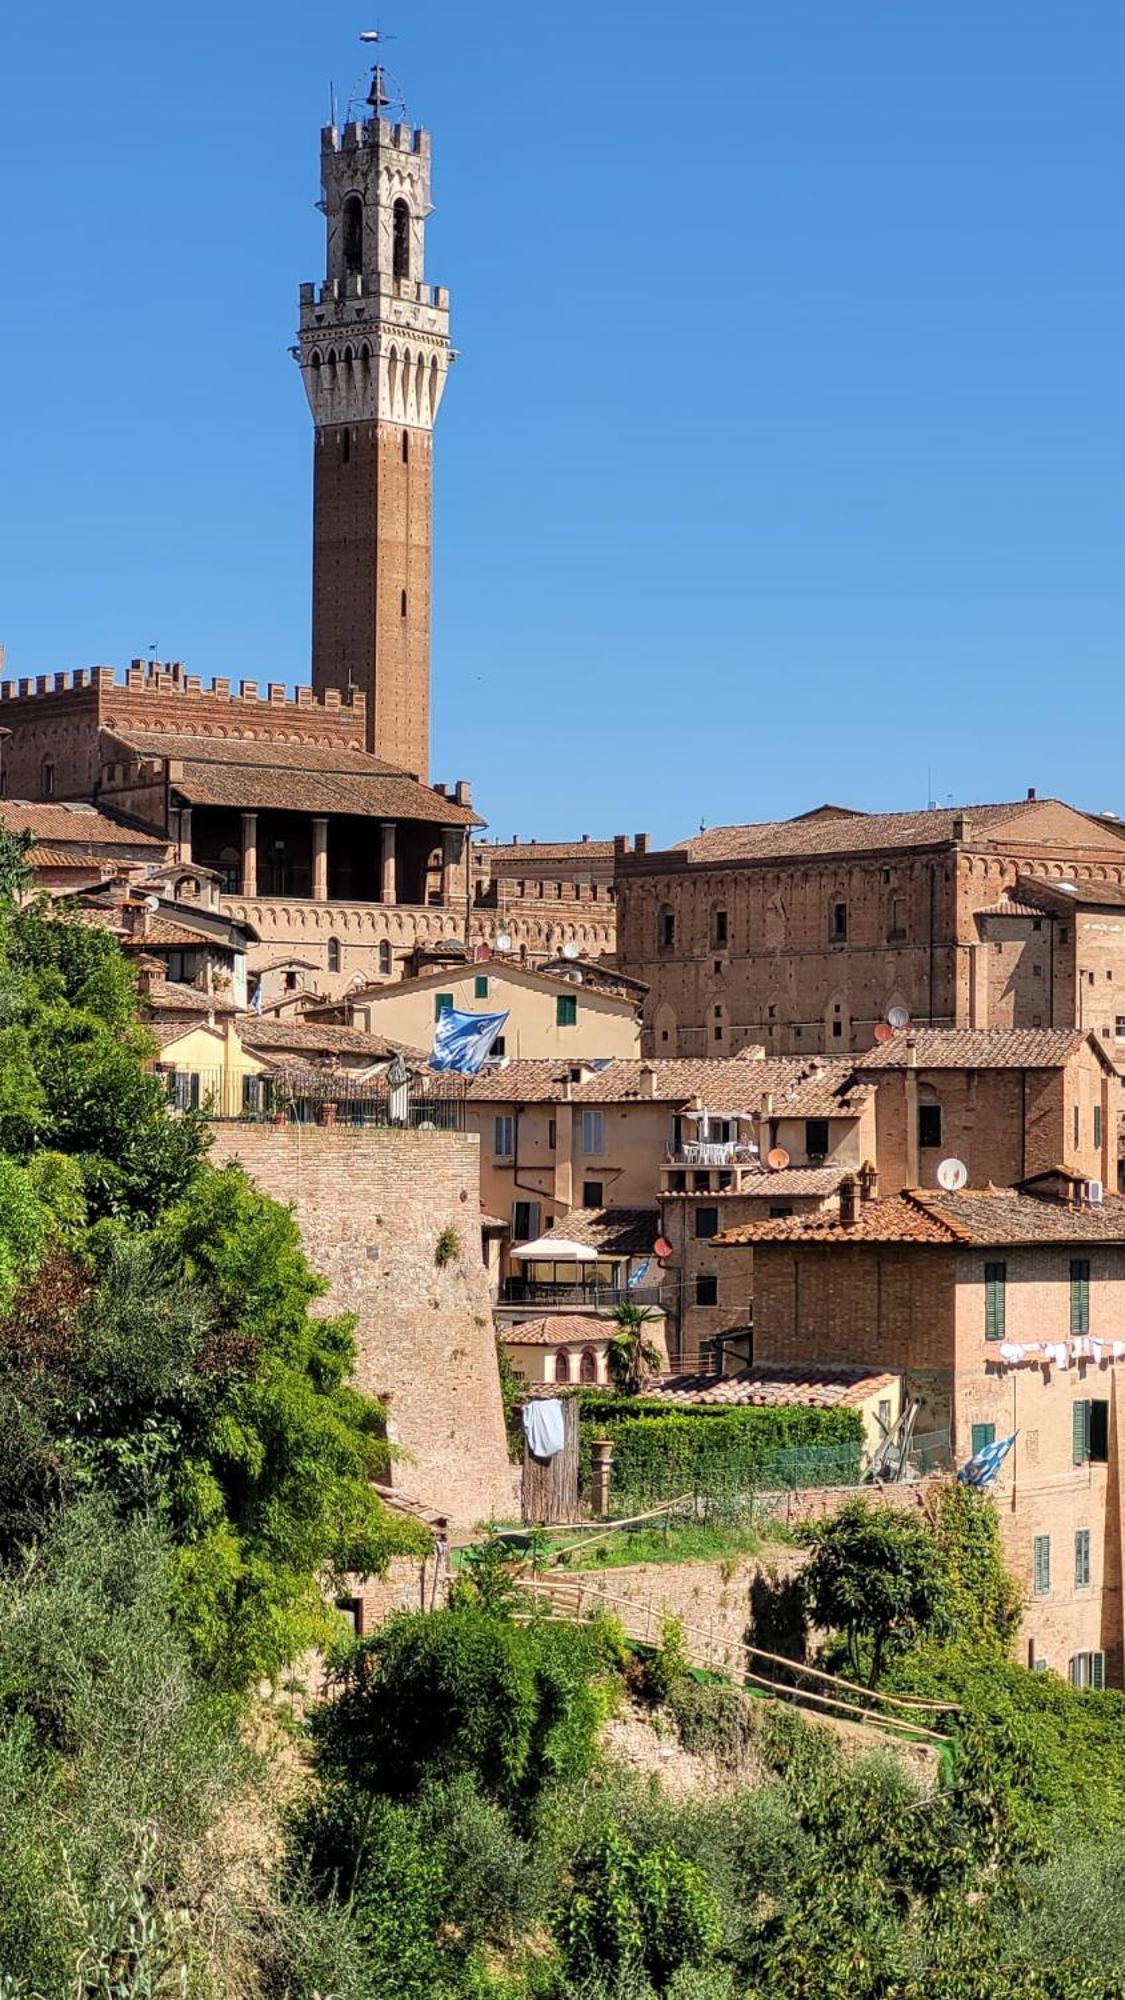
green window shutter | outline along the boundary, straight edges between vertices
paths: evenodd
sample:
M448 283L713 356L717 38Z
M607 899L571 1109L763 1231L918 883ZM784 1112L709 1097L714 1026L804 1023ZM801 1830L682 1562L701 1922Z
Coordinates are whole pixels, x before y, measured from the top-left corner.
M1087 1400L1075 1401L1072 1414L1072 1458L1075 1465L1085 1463L1089 1456L1090 1404Z
M558 995L556 1003L556 1025L560 1027L569 1027L577 1024L577 998L573 995Z
M489 995L489 979L487 975L479 974L475 976L474 987L474 994L477 999L486 999Z
M435 1021L440 1020L444 1014L453 1011L454 997L451 993L439 993L435 995L434 1014Z
M1075 1532L1075 1586L1079 1588L1086 1587L1090 1584L1090 1530L1081 1529Z
M1103 1651L1093 1651L1090 1656L1090 1674L1089 1683L1090 1687L1096 1690L1104 1690L1105 1682L1105 1655Z
M975 1456L979 1452L995 1442L996 1428L993 1423L977 1423L972 1425L971 1432L971 1455Z
M1089 1333L1089 1297L1090 1265L1088 1259L1070 1261L1070 1330L1072 1334L1083 1335Z
M1100 1104L1096 1104L1093 1108L1093 1142L1096 1149L1101 1148L1102 1138L1102 1108Z
M1005 1324L1005 1296L1006 1264L1002 1262L989 1262L984 1265L985 1293L985 1339L998 1341L1004 1338Z
M1034 1589L1036 1594L1047 1594L1050 1589L1050 1536L1042 1535L1034 1538L1033 1552L1034 1556Z

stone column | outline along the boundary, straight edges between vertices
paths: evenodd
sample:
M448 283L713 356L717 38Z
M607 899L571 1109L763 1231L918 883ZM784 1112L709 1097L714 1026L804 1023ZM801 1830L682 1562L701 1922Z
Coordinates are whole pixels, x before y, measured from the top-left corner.
M326 817L314 817L312 823L313 844L312 865L312 896L315 901L328 901L328 866L327 843L328 822Z
M396 823L383 821L380 828L381 838L381 875L380 898L384 904L393 904L397 902L396 837Z
M192 859L192 810L190 805L179 808L178 860L182 863L190 863Z
M241 814L242 842L241 894L246 897L256 897L258 893L257 868L257 813L245 812Z
M591 1443L591 1486L592 1510L595 1516L602 1517L608 1515L611 1483L611 1474L614 1446L609 1439L594 1439Z

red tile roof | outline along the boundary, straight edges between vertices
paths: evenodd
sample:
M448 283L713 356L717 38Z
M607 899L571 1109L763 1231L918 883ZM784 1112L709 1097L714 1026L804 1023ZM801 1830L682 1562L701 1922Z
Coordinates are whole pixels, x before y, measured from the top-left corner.
M548 1317L518 1322L502 1329L501 1338L506 1346L554 1346L572 1344L586 1345L592 1342L605 1342L615 1334L616 1328L612 1318L580 1313L561 1313Z
M217 738L115 728L109 735L110 745L117 743L141 756L176 762L180 769L171 781L174 791L193 804L379 817L467 827L484 825L478 814L360 750L242 738Z
M784 858L927 846L953 841L956 821L963 816L967 824L967 841L987 840L1047 804L1062 805L1062 801L1028 800L884 814L862 813L839 807L825 808L784 821L711 828L680 844L693 864L706 865L730 860ZM1104 848L1111 844L1103 827L1090 818L1091 844Z
M911 1067L911 1049L919 1069L1045 1069L1062 1067L1084 1046L1098 1047L1088 1035L1075 1029L938 1029L918 1028L902 1030L854 1061L854 1068L860 1072Z
M628 1208L577 1209L558 1217L556 1231L567 1240L587 1245L607 1257L629 1257L650 1255L659 1234L659 1209L653 1208Z
M885 1199L860 1203L854 1224L844 1224L835 1211L739 1224L714 1238L719 1245L754 1245L774 1242L825 1243L890 1243L936 1245L984 1245L1125 1243L1125 1199L1110 1195L1101 1204L1077 1206L1015 1190L990 1187L951 1194L917 1188Z
M854 1405L898 1381L897 1374L844 1367L790 1367L758 1363L730 1376L690 1374L667 1377L644 1392L646 1397L680 1405L729 1406L779 1406L798 1405L820 1408Z
M523 1103L561 1101L570 1068L583 1069L584 1078L569 1085L570 1100L580 1103L639 1102L647 1100L682 1106L698 1099L704 1107L727 1117L741 1111L757 1114L763 1093L790 1088L808 1072L806 1058L767 1059L744 1054L732 1058L643 1062L636 1059L613 1059L600 1064L560 1063L557 1059L517 1060L470 1080L469 1100Z
M165 837L141 830L86 802L29 802L18 799L2 799L0 803L0 828L9 833L30 832L37 845L41 842L53 847L90 849L103 846L126 847L142 850L139 858L158 859L166 853L169 843Z

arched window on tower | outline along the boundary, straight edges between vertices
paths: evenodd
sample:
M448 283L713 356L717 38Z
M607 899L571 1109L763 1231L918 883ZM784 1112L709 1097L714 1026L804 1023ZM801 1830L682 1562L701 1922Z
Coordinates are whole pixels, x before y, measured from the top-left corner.
M393 215L393 275L395 279L408 279L411 274L410 231L411 220L409 206L404 199L400 198L394 202Z
M350 275L361 274L363 265L363 204L360 196L352 194L346 199L343 208L343 255L345 274Z
M45 799L54 796L55 784L55 767L52 761L45 760L42 767L42 792Z
M390 942L384 939L378 946L378 968L379 976L385 978L390 976L392 968L392 956Z
M560 1348L556 1353L554 1378L557 1383L568 1383L570 1379L570 1369L568 1351Z
M330 937L327 943L327 969L329 973L339 973L341 966L341 948L339 940L334 937Z

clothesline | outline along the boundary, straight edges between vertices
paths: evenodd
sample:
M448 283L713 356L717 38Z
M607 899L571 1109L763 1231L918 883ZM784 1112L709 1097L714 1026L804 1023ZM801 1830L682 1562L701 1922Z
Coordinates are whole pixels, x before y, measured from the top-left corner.
M1038 1357L1049 1365L1066 1369L1079 1360L1092 1360L1099 1364L1125 1357L1125 1339L1110 1340L1079 1334L1063 1341L1001 1342L996 1351L999 1360L1009 1367L1021 1365L1024 1361Z

